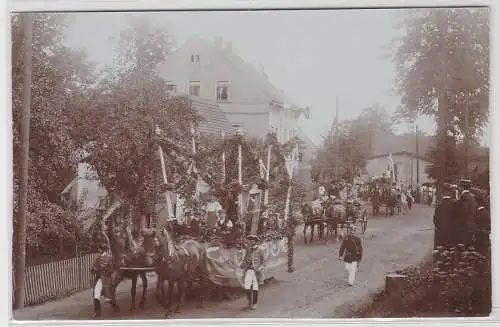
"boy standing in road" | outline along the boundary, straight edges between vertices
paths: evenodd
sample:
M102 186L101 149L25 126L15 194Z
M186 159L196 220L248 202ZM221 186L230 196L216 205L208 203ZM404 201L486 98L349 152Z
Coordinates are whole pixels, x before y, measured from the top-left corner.
M265 261L262 251L258 246L260 239L255 235L249 235L247 238L249 242L249 245L242 263L242 267L244 270L244 287L248 301L248 305L245 309L255 310L257 306L259 291L259 286L262 276L262 271L264 267Z
M353 224L348 229L348 233L341 246L339 253L339 260L344 260L345 268L348 273L348 285L353 286L355 279L356 270L357 270L359 262L362 260L362 253L363 251L361 239L358 236L354 235L356 228Z

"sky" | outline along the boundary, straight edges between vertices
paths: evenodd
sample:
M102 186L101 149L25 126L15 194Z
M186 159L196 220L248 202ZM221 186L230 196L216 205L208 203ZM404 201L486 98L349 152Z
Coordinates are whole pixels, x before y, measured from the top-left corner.
M395 71L391 56L392 50L388 44L404 32L394 27L404 9L359 9L354 10L277 11L255 12L246 11L236 12L170 12L134 13L73 13L73 22L67 33L66 41L69 46L86 50L90 60L99 65L112 64L116 45L115 38L130 16L139 15L165 27L179 46L194 34L210 40L220 37L226 42L231 42L234 52L257 67L262 65L272 84L285 92L285 96L297 105L310 107L312 116L309 120L301 119L300 127L316 144L320 144L335 117L335 97L339 96L339 120L355 118L363 109L379 102L390 114L397 109L400 101L393 91ZM423 132L430 134L435 133L435 123L431 118L421 117L417 123ZM398 132L408 132L408 124L403 124L397 127Z

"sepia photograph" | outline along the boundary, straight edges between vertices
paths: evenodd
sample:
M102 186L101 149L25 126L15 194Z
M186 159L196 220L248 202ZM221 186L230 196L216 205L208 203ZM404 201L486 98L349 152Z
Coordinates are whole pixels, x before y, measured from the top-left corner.
M221 318L263 318L304 319L488 317L492 310L490 183L490 152L492 128L490 121L490 7L472 7L215 10L8 12L11 69L12 187L12 214L11 300L12 321L83 320L161 320Z

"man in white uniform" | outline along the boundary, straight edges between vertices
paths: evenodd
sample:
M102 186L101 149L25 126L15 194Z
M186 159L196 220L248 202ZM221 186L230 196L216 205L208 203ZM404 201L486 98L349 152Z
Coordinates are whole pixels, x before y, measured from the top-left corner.
M248 306L243 309L247 309L256 310L259 292L259 285L261 281L263 267L264 269L265 261L263 251L259 248L258 243L261 240L255 235L249 235L247 238L249 242L249 246L246 250L245 256L241 266L244 270L244 287L248 301Z

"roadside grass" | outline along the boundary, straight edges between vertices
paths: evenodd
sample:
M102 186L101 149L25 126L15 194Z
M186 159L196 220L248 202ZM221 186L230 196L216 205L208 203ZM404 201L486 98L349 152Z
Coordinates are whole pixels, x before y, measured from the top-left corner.
M434 258L428 258L421 264L397 272L408 277L401 291L388 294L385 289L381 289L370 297L360 303L348 304L337 310L336 315L345 318L399 318L422 317L457 317L488 316L491 311L491 255L489 250L486 256L461 245L451 248L439 248L433 251Z

